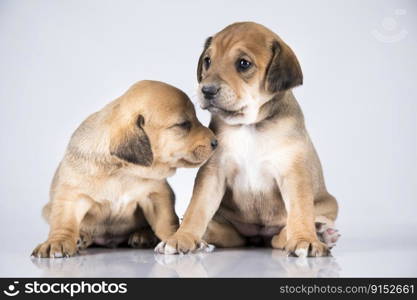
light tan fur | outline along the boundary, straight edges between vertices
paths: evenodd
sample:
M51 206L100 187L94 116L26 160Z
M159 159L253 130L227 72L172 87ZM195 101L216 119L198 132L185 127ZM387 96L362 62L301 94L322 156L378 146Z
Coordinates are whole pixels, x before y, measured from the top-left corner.
M39 257L58 257L74 255L78 249L86 248L93 243L112 247L124 242L134 247L153 247L159 239L166 239L178 229L178 219L174 210L174 194L165 178L173 175L177 167L196 167L205 162L213 152L212 144L215 138L212 132L201 124L196 117L194 107L188 97L181 91L165 83L154 81L140 81L131 87L126 93L86 119L73 134L64 157L55 173L50 192L50 202L45 206L43 213L50 226L50 232L47 241L35 248L33 255Z
M196 179L192 198L179 230L163 242L165 250L160 247L156 249L170 253L193 251L204 241L220 247L231 247L242 246L249 242L262 240L277 248L281 248L300 256L320 256L328 254L328 246L317 238L316 225L332 226L338 211L337 201L326 190L320 162L306 129L302 112L291 90L302 83L302 72L298 61L292 50L273 32L261 25L249 22L232 24L208 39L198 65L199 90L209 85L217 87L217 94L211 99L200 93L201 107L212 112L210 128L214 131L219 141L219 149L200 169ZM243 59L252 63L248 69L238 69Z

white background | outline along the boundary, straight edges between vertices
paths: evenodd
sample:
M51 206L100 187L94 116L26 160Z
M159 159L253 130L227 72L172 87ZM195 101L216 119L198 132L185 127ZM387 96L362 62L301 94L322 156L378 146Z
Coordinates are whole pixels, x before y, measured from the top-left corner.
M380 236L387 239L397 236L415 240L417 236L417 162L416 158L417 68L416 52L417 6L416 1L216 1L1 1L0 5L0 218L2 249L23 248L28 254L36 244L46 238L48 228L40 216L41 208L48 200L49 185L56 167L62 157L70 136L83 119L123 93L131 84L142 79L152 79L164 81L183 89L196 104L196 66L205 38L233 22L249 20L262 23L280 35L292 48L299 58L304 74L304 85L294 91L305 113L307 126L322 162L329 191L336 196L340 205L338 224L343 236L354 239L366 233L370 237ZM190 199L196 170L179 170L170 181L177 196L177 212L181 217ZM208 125L209 113L198 108L198 117ZM384 39L392 37L397 41L388 44Z

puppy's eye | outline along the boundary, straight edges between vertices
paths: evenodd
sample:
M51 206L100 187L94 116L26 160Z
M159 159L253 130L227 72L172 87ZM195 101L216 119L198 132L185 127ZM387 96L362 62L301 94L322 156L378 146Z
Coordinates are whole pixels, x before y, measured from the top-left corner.
M206 70L210 67L211 63L211 59L209 57L205 57L204 60L204 66Z
M237 68L239 72L243 72L247 70L252 66L251 62L250 62L247 60L243 59L239 59L237 62Z
M182 129L189 131L191 129L192 125L193 124L189 121L185 121L183 122L176 125L176 126Z

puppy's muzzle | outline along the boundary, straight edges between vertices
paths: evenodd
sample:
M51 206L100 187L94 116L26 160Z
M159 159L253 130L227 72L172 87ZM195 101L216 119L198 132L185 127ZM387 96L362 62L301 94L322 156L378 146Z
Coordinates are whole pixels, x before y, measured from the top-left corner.
M209 147L203 146L200 145L195 148L193 152L194 163L200 163L204 161L211 155L212 151L213 150Z
M236 101L236 97L234 93L227 85L222 85L221 83L217 83L209 82L211 83L206 83L201 86L201 108L209 110L211 113L229 117L238 116L243 114L246 107L245 105L241 105Z
M204 98L210 102L211 100L215 99L215 98L218 94L220 90L220 87L217 85L213 85L214 84L210 85L204 85L201 90L204 96Z
M201 144L194 148L189 159L189 161L195 164L200 164L205 161L211 156L218 145L218 143L217 139L213 136L209 140L202 144Z

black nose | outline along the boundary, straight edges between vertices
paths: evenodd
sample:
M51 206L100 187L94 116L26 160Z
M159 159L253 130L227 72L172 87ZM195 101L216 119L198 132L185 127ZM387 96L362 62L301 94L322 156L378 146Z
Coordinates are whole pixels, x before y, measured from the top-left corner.
M211 146L214 151L217 147L218 145L218 143L217 139L213 139L211 142Z
M205 85L207 86L203 86L201 90L204 95L206 99L212 99L217 94L220 89L218 86L214 85Z

